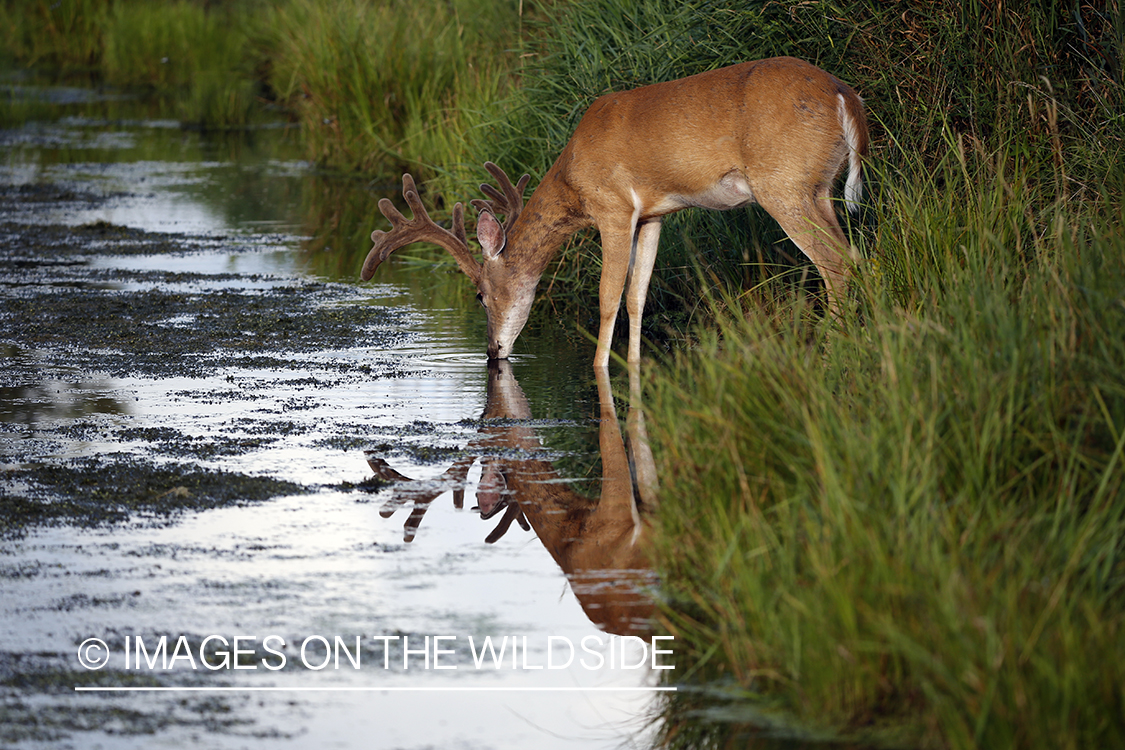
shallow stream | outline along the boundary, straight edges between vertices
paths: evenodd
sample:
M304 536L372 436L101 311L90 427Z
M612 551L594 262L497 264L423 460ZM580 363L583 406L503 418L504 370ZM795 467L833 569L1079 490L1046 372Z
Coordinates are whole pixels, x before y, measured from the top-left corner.
M16 82L9 87L32 114L0 131L0 532L0 745L18 747L583 748L645 746L666 656L654 655L645 624L653 582L630 548L639 544L634 489L624 452L625 406L609 395L624 384L595 382L588 343L567 327L525 331L510 367L489 367L484 354L483 320L462 280L409 257L382 270L373 284L358 284L358 267L369 245L354 239L383 224L374 203L394 186L375 187L320 175L299 158L293 131L281 125L231 135L187 131L127 97Z

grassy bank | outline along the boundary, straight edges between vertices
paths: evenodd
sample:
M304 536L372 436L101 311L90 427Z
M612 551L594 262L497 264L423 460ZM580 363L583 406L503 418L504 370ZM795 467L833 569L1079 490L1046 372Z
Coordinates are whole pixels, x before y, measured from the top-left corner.
M870 260L859 270L854 307L839 321L824 321L799 285L768 284L743 295L720 283L710 307L716 323L651 379L648 403L663 487L658 522L666 624L683 648L683 691L668 701L662 716L665 743L674 747L736 747L761 730L786 737L844 740L890 747L1019 748L1108 747L1125 743L1125 401L1125 250L1121 119L1104 103L1120 96L1120 77L1105 76L1098 97L1081 78L1033 82L1026 74L1021 99L994 89L992 124L959 120L956 107L943 106L933 124L909 122L923 100L902 108L868 98L883 135L867 176L876 189L864 229L852 235Z
M762 728L785 737L839 739L898 747L1109 747L1125 743L1125 636L1125 238L1122 233L1122 20L1119 7L1031 3L1016 14L991 5L940 3L890 10L858 3L778 3L755 7L599 1L568 10L525 79L526 106L513 117L508 157L541 174L593 97L606 90L676 77L745 58L791 53L817 62L854 84L869 102L877 141L867 180L875 196L853 238L871 260L861 271L855 307L839 323L824 322L797 273L778 284L778 270L794 268L772 222L755 212L683 215L666 225L654 292L660 322L705 289L715 324L653 377L649 398L663 486L658 522L666 624L682 646L681 691L665 705L664 742L675 747L739 747ZM597 246L577 244L554 271L555 289L584 289L599 267Z
M165 100L166 108L189 124L210 128L242 127L262 118L262 87L255 74L258 62L251 39L258 27L262 3L251 1L210 6L189 0L62 0L58 2L34 1L0 3L0 37L12 62L99 84L142 90Z
M904 747L1111 747L1125 743L1125 329L1125 239L1119 202L1094 216L1067 203L1052 203L1028 185L1028 172L1002 155L979 161L953 151L932 182L896 179L879 213L878 260L861 272L857 308L836 324L811 316L800 295L784 295L729 318L653 380L650 398L664 498L659 520L667 625L685 647L691 683L728 688L724 698L689 693L668 703L666 732L671 746L722 746L755 723L798 736L811 732ZM724 721L686 722L692 712L722 706Z
M484 125L497 117L497 102L510 91L509 75L517 55L505 51L518 42L520 15L516 2L483 2L479 0L374 3L358 0L327 3L322 0L291 0L275 14L265 38L270 60L269 85L300 120L310 153L318 162L343 169L380 174L408 165L432 175L437 165L453 170L482 151L478 138Z

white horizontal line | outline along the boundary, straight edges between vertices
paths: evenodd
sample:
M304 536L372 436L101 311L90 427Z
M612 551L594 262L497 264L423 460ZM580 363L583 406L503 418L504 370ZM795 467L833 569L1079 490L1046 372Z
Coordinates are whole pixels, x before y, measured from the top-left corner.
M673 692L678 690L675 686L666 687L457 687L445 686L423 687L382 686L346 687L317 687L229 686L199 687L185 686L181 687L147 686L75 686L75 692L282 692L424 692L637 692Z

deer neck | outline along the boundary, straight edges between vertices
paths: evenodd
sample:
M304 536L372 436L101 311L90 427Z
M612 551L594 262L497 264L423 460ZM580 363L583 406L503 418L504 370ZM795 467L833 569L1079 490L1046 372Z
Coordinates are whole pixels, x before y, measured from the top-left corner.
M578 194L567 182L563 169L556 163L549 171L529 199L508 233L505 253L509 262L515 262L528 271L540 276L566 240L579 230L592 225L592 221L583 210Z

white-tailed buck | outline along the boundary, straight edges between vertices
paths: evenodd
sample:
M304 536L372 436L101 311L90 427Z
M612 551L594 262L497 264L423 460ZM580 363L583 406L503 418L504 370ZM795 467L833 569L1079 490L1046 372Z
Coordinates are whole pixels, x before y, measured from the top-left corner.
M385 198L378 205L393 227L390 232L376 231L360 276L367 281L394 249L421 240L444 246L478 288L478 298L487 310L488 358L505 359L526 322L539 278L564 241L578 230L595 225L601 234L603 261L600 289L600 327L594 366L607 367L615 321L624 290L629 318L629 363L640 360L641 317L656 254L662 216L690 207L725 210L757 203L773 216L792 240L816 266L826 283L830 310L836 311L855 257L835 215L830 189L845 163L850 167L843 197L853 211L861 195L861 162L868 149L868 128L862 102L853 89L821 69L797 59L784 57L739 64L681 79L600 97L587 111L563 151L524 206L522 194L530 177L524 175L514 187L503 171L491 162L484 165L500 186L481 185L489 200L471 201L480 213L476 230L483 257L478 263L468 245L461 203L454 206L452 232L437 225L427 216L410 175L403 176L404 196L415 217L408 222Z

